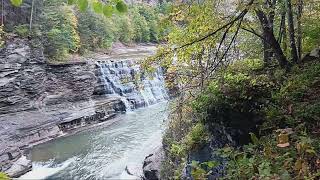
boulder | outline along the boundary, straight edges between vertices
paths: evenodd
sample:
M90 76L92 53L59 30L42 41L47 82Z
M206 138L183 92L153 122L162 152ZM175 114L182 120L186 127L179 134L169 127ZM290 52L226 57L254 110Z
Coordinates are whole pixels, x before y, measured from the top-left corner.
M10 167L11 168L7 170L6 173L7 174L11 177L15 178L20 176L24 174L32 169L32 165L31 160L29 160L24 156L21 157Z
M151 154L146 157L143 164L143 171L144 177L142 177L146 180L159 180L160 178L160 171L161 165L164 159L164 152L161 146L154 154Z
M306 62L315 60L320 58L320 48L316 48L314 49L309 53L305 54L302 58L302 62Z

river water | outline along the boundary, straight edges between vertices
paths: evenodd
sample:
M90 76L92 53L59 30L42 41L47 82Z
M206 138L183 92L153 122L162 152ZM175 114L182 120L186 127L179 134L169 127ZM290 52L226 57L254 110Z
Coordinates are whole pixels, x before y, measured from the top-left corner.
M31 158L33 162L33 170L19 179L61 179L65 180L72 179L137 179L138 177L128 175L125 170L126 165L130 172L140 176L143 161L146 156L154 151L161 143L161 139L168 115L168 102L162 102L157 104L135 110L119 116L107 125L93 128L90 130L70 136L57 139L44 144L39 145L33 148L31 152Z

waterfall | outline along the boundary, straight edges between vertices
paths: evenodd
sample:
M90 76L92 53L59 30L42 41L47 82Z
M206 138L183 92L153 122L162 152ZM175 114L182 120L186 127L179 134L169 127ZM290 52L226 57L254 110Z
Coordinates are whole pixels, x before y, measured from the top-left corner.
M159 102L165 100L169 99L165 85L162 68L157 68L155 72L151 74L145 74L137 63L133 61L127 60L117 61L106 60L102 61L96 61L97 73L98 78L99 76L99 87L96 94L103 95L111 97L119 97L123 102L128 110L132 109L146 106L154 104Z

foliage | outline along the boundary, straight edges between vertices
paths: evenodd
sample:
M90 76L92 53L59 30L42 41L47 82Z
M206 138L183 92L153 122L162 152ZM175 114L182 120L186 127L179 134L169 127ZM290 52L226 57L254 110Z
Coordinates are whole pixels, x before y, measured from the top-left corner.
M1 172L0 173L0 180L9 180L10 178L5 174Z
M229 146L213 153L228 160L225 174L220 179L317 179L320 175L319 171L320 163L319 155L320 149L319 132L320 126L319 121L320 113L319 104L320 100L318 95L319 91L320 70L319 61L313 61L293 67L289 73L277 68L266 68L261 60L250 59L235 62L224 69L217 71L215 77L204 90L195 99L191 99L184 104L192 103L192 110L183 113L185 117L191 114L205 126L213 127L217 124L223 125L232 136L233 140L239 141L240 148ZM170 164L177 174L183 170L179 167L186 163L184 159L193 150L188 142L199 142L200 138L192 136L193 132L200 132L190 125L184 128L188 130L178 142L172 135L180 130L169 128L171 135L171 141L165 141L165 144L171 144L168 154ZM192 176L196 179L202 179L210 173L210 168L208 169L200 163L194 162L192 166ZM293 133L288 135L287 147L280 146L281 128L293 127ZM194 137L197 141L192 141L190 137ZM241 134L234 133L241 131ZM210 127L210 131L215 129Z
M87 12L79 14L78 29L80 37L81 45L81 52L84 52L86 50L95 50L101 48L109 48L111 45L115 40L115 33L116 29L115 24L110 18L105 18L102 16L96 14L89 11L87 11Z
M316 152L315 145L319 143L320 140L312 139L304 134L295 134L290 141L290 146L286 148L277 147L276 134L270 134L272 135L265 136L259 139L258 144L253 143L245 146L242 151L229 147L220 150L218 153L224 157L229 159L226 176L221 179L232 179L236 178L245 179L316 179L320 175L317 169L319 158Z
M243 140L247 139L248 133L256 130L256 125L261 123L261 116L263 115L260 110L267 105L271 98L271 92L274 88L274 83L269 76L258 71L263 68L263 62L258 60L247 60L245 61L240 61L233 64L228 68L220 73L218 77L210 83L206 91L199 96L193 103L194 111L198 113L199 118L203 120L204 123L213 127L217 124L222 124L226 127L231 129L239 129L242 133L237 137L239 142L243 143Z
M319 70L318 63L299 65L295 65L293 42L298 41L300 35L298 30L302 30L302 53L306 53L315 47L319 46L319 27L318 23L319 7L319 1L303 1L304 5L302 16L302 29L299 29L298 14L298 5L300 1L292 1L294 22L289 22L289 1L254 1L236 2L228 10L222 11L231 2L225 1L207 0L203 1L188 1L188 3L175 3L165 21L170 27L170 32L166 38L168 43L159 48L156 56L148 59L142 64L146 69L152 71L153 64L159 64L166 68L167 74L174 80L169 82L168 87L177 86L182 95L177 99L177 108L172 115L170 124L163 142L168 154L168 164L176 171L166 168L171 177L181 175L181 166L185 167L185 158L192 149L188 149L187 141L195 124L200 123L214 132L216 125L225 127L226 135L238 142L239 149L232 149L226 179L271 179L316 178L318 165L318 154L313 154L313 157L302 155L301 146L309 152L318 152L319 120ZM290 145L285 149L277 147L276 137L280 135L273 131L291 126L295 132L290 139ZM194 178L202 179L207 172L196 165L192 169L196 171ZM242 146L250 141L250 137L256 137L255 142L261 141L261 145L256 143L246 146ZM285 69L277 56L282 53L287 65ZM273 38L273 43L280 46L269 47L268 38ZM259 60L271 51L272 55L265 61ZM268 159L264 153L276 155ZM275 65L274 59L279 60ZM278 62L282 68L278 68Z
M320 64L316 62L311 62L313 63L306 64L300 67L296 66L288 78L284 82L279 91L275 92L273 96L273 103L268 106L269 107L265 109L268 120L265 126L270 128L275 127L286 126L295 127L303 125L307 128L309 132L315 130L319 127L320 107L319 103L320 99L318 95L319 90L320 74Z
M5 33L3 29L3 27L1 24L0 29L0 47L1 49L4 45L5 43L4 39L5 41Z
M130 43L134 41L134 37L136 32L134 30L133 23L130 17L128 16L115 16L117 17L113 17L114 24L116 28L115 32L116 34L116 40L117 40L124 43Z
M203 145L207 143L209 135L204 125L200 123L196 123L198 124L193 125L191 129L189 131L185 136L185 137L178 142L177 141L167 142L167 145L170 145L170 149L169 150L170 154L176 157L182 158L187 155L185 154L188 152L196 150L202 146Z
M23 0L10 0L11 3L15 6L20 6L22 4Z
M14 27L14 32L21 37L26 37L30 34L29 33L28 25L24 24L22 25L18 25Z
M302 22L303 29L302 27L303 33L303 48L304 52L309 52L315 47L319 47L320 45L320 30L319 28L320 24L318 20L320 17L319 13L320 9L320 3L317 1L312 1L306 5Z
M63 6L56 6L56 3L53 1L49 3L44 7L44 12L40 18L41 26L41 30L44 35L45 41L46 41L45 46L45 53L49 55L49 57L59 60L63 59L68 53L77 52L80 46L80 38L78 32L78 20L76 17L74 12L71 7L65 5ZM60 0L56 0L57 3Z
M163 143L168 153L168 158L165 163L162 164L161 171L161 177L166 177L170 178L174 177L174 179L180 179L182 170L185 164L187 154L193 151L197 151L199 149L203 147L203 145L207 144L209 140L209 133L207 129L203 124L199 123L192 123L190 120L191 117L187 117L191 114L185 112L183 115L187 115L181 119L178 117L172 117L170 122L169 127L163 139Z
M158 42L161 37L160 31L166 31L157 23L160 21L159 17L168 12L169 4L158 6L149 6L143 3L138 3L129 7L121 0L117 0L105 2L98 0L67 0L67 4L65 0L54 0L35 3L35 11L33 24L31 33L27 24L12 24L16 25L14 32L22 37L36 38L42 41L45 48L45 54L52 60L64 60L69 54L78 53L85 53L88 51L96 51L102 49L107 49L111 47L113 43L119 41L128 44L136 42ZM23 4L20 8L26 8ZM73 5L79 6L75 9ZM26 15L29 16L28 10Z
M278 88L272 88L271 91L273 95L271 99L263 96L263 93L259 93L259 98L268 99L268 103L262 108L255 107L254 110L260 112L259 116L262 120L262 125L258 127L260 138L251 133L251 144L243 146L242 150L229 147L220 150L218 154L228 159L227 172L222 179L233 179L237 178L244 179L317 179L320 175L319 167L320 163L319 156L319 138L317 138L319 127L319 96L314 94L319 91L319 62L311 62L298 67L293 68L293 71L289 74L281 76L274 76L276 82L282 82L274 85ZM288 147L279 146L280 141L279 128L293 127L293 134L289 133ZM233 72L241 73L246 72L249 68L240 68L239 72L231 66ZM233 86L236 88L242 88L242 92L247 84L241 80L246 79L242 77L235 80L242 81L243 87ZM242 103L244 100L234 99L230 103ZM221 95L215 95L216 99L220 99ZM240 129L241 125L234 128ZM238 120L237 117L232 120ZM225 124L225 119L222 119Z
M67 3L70 5L77 5L78 8L82 11L86 11L88 7L92 7L93 10L97 13L103 13L106 17L110 17L112 14L119 13L123 13L127 12L128 9L126 4L124 1L120 0L115 0L109 1L106 3L103 2L105 1L95 0L67 0ZM23 0L10 0L12 5L13 5L17 7L21 6L23 2ZM62 1L56 2L58 1L54 1L55 5L57 6L61 5Z
M148 42L150 39L150 28L148 27L148 23L145 18L145 17L140 15L139 12L133 11L130 15L132 19L134 31L135 32L134 36L134 40L137 42Z
M191 174L194 179L206 179L211 172L211 169L217 166L218 164L217 162L213 161L209 161L201 163L200 163L196 161L192 161L191 168L192 166L192 170Z

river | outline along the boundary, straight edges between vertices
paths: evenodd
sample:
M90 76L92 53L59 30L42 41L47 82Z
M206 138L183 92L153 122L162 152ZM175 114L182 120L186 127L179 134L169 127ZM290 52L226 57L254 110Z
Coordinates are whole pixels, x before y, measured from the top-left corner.
M30 154L33 164L33 170L19 178L22 179L62 179L66 180L71 179L137 179L138 177L128 175L125 170L127 165L132 174L141 175L143 161L146 156L154 151L157 147L161 145L161 137L166 124L166 120L168 116L168 102L164 101L147 107L138 109L120 115L107 124L99 126L83 132L70 136L59 138L50 142L36 146L31 150Z

